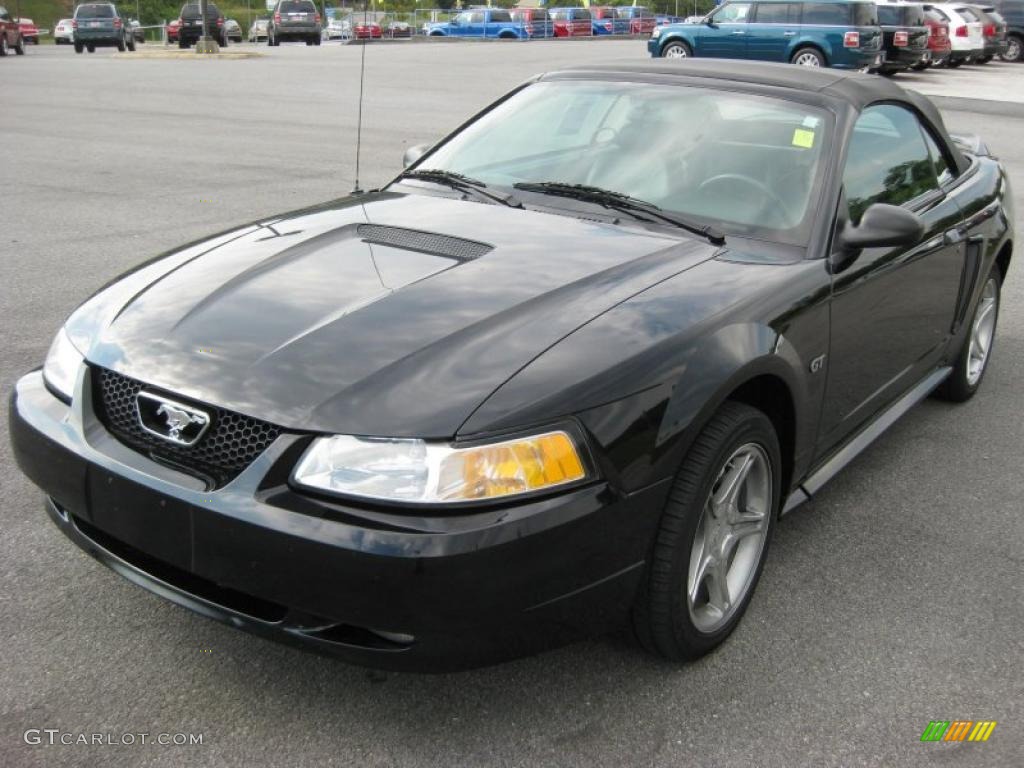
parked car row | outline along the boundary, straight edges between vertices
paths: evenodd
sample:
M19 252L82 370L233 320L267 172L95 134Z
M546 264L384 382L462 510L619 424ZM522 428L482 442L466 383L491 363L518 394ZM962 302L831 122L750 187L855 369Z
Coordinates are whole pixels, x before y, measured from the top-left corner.
M926 3L897 0L876 3L872 0L728 0L704 17L654 27L646 47L652 56L671 58L704 57L788 62L803 66L861 70L890 75L910 69L919 71L938 64L954 67L967 63L985 64L997 55L1012 61L1020 60L1024 35L1024 0L995 0L995 4L953 3Z
M480 7L465 10L446 22L427 22L421 31L428 36L443 36L512 39L583 37L610 35L649 35L657 25L658 21L654 13L644 6L614 7L592 6L588 8L580 7L547 7L505 9ZM674 17L664 16L663 21L675 21Z

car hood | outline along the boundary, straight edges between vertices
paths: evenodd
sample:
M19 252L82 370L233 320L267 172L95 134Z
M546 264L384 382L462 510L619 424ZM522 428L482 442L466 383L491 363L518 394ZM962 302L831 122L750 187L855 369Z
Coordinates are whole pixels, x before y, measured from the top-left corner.
M712 257L717 250L702 241L603 222L421 194L376 193L265 221L192 245L140 267L99 292L68 320L69 335L90 361L181 396L248 414L292 429L353 434L448 438L503 383L577 328L643 289Z

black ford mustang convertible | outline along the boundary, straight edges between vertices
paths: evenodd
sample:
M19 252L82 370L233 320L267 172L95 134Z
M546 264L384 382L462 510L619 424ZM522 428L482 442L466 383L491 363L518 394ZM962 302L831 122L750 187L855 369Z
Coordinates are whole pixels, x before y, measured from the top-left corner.
M14 452L23 471L45 491L50 518L77 545L136 584L229 625L383 668L441 670L483 664L628 623L646 648L669 659L695 658L720 644L736 626L753 594L778 516L805 501L898 417L931 392L961 402L977 391L991 357L1000 297L1013 249L1012 201L1006 175L979 139L950 137L932 103L883 79L782 65L658 61L548 73L513 91L432 147L409 150L406 171L384 189L244 226L149 261L102 289L73 313L54 340L44 367L18 381L10 409Z

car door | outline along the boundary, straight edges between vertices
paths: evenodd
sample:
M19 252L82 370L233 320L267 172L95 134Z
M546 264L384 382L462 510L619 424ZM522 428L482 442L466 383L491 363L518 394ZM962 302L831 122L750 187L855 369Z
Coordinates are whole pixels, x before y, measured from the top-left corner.
M800 17L800 6L796 3L756 3L752 12L752 19L747 25L747 58L768 61L783 62L788 60L788 50L791 40L797 36Z
M708 57L741 59L746 57L748 17L752 4L748 2L731 2L725 4L711 15L698 35L694 35L694 55Z
M828 354L826 399L822 420L821 450L828 450L922 378L937 364L952 330L965 259L963 216L954 199L945 192L937 170L942 169L942 181L948 181L952 164L932 155L934 143L914 111L896 104L880 104L864 109L851 135L843 175L844 196L850 222L856 224L868 206L877 202L899 205L919 215L926 230L918 243L908 247L864 249L850 265L833 276L830 349Z

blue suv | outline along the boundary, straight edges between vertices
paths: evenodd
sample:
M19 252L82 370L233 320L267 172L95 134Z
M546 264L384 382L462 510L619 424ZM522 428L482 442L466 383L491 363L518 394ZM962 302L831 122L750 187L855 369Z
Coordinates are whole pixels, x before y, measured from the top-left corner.
M805 66L860 70L880 67L883 61L882 40L875 3L858 0L815 0L811 2L794 2L790 0L737 0L724 3L697 23L673 24L656 28L648 42L648 49L652 56L670 58L709 57L787 62Z

